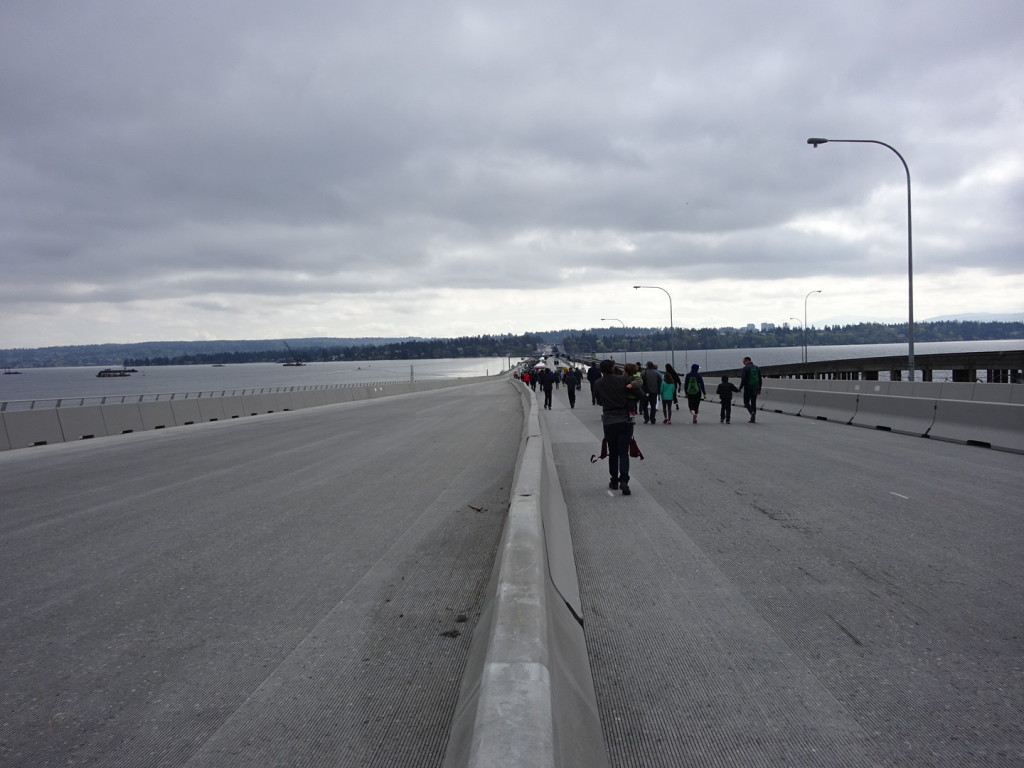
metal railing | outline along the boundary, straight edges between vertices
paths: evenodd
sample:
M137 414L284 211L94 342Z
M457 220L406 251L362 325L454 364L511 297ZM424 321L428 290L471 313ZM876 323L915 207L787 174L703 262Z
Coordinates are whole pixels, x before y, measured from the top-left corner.
M151 402L237 396L288 393L310 391L346 389L364 387L375 387L405 383L399 380L394 381L354 382L340 384L270 387L195 391L171 393L160 393L87 396L4 401L0 402L0 412L51 409L73 407Z

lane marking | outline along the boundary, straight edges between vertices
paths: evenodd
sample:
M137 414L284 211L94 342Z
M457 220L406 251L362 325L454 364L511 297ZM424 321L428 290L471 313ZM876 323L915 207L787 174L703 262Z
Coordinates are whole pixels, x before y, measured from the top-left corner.
M904 499L909 500L909 497L895 492L889 492L890 494L898 497Z

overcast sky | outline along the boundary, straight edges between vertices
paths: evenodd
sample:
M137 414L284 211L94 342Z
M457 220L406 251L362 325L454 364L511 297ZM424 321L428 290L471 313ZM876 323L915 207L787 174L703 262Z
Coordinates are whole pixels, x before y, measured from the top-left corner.
M1024 310L1024 4L1018 0L797 1L567 0L563 2L290 0L4 0L0 13L0 347L135 341L343 336L453 336L616 325L668 325L669 299L659 290L633 290L635 283L667 289L677 327L736 326L803 319L806 293L810 322L907 319L906 175L898 157L882 145L833 143L812 150L806 138L875 139L894 146L906 159L912 176L915 317Z

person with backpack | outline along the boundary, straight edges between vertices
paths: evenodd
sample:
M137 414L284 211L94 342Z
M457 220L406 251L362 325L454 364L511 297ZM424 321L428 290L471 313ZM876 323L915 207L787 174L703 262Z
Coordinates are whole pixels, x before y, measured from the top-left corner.
M684 377L683 390L688 402L688 407L692 415L692 422L697 424L697 418L701 400L706 397L706 392L704 382L702 377L699 373L699 364L692 364L690 372Z
M744 365L740 377L740 389L743 394L743 403L750 415L749 423L756 423L757 396L761 393L762 379L760 370L752 361L750 357L744 357L743 361Z
M654 362L648 361L641 377L644 396L641 404L643 411L644 423L657 424L657 404L663 377L657 368Z

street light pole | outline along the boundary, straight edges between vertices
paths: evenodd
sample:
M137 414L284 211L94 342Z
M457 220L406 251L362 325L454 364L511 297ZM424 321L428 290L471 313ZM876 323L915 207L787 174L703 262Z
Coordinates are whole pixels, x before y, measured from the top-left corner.
M624 341L625 345L624 354L624 358L623 363L625 364L628 360L628 338L627 340L624 333ZM620 323L625 331L626 327L623 321L619 319L615 318L601 318L602 321L615 321Z
M909 168L903 156L893 147L887 143L875 140L843 140L819 138L808 138L806 142L816 148L821 144L832 142L847 143L869 143L881 145L892 151L900 160L905 170L907 191L907 230L908 252L908 357L908 374L910 382L915 380L914 335L913 263L911 187L911 178Z
M808 358L807 335L806 336L807 328L807 303L809 296L815 293L821 293L821 290L816 290L808 293L805 297L805 309L803 327L803 341L804 339L803 362L805 364L809 362Z
M672 298L667 290L659 286L651 286L635 285L633 289L657 289L663 291L668 296L670 311L670 344L672 365L674 370L676 370L674 354L674 324L673 313Z

